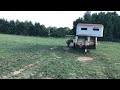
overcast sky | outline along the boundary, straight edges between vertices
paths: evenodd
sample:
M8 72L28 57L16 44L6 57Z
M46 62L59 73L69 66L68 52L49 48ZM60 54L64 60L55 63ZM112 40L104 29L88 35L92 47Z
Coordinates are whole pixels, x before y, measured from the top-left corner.
M30 21L34 22L32 23L39 22L40 24L44 24L47 28L48 26L63 27L67 27L72 28L73 24L73 21L80 17L84 17L83 16L86 11L0 11L0 18L3 18L9 20L7 21L12 20L16 20L18 19L20 21L27 21L25 20ZM108 12L106 11L91 11L91 13L102 12ZM117 12L120 16L120 11L118 11Z

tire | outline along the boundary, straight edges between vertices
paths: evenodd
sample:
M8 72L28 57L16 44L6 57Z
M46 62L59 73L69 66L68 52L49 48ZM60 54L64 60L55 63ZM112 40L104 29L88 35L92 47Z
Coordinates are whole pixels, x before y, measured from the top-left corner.
M75 49L76 47L75 42L73 46Z

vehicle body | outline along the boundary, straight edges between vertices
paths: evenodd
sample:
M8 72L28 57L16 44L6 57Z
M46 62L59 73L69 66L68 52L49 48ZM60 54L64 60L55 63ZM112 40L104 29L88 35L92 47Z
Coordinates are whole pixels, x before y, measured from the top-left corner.
M96 49L97 42L97 38L99 37L103 37L103 32L104 26L101 24L88 24L78 23L76 29L76 33L73 40L74 46L74 47L78 46L79 48L88 49Z
M97 42L97 38L99 37L103 37L103 28L104 28L102 24L85 24L79 23L78 25L77 23L76 32L75 38L74 42L75 46L79 46L80 48L89 49L96 49Z

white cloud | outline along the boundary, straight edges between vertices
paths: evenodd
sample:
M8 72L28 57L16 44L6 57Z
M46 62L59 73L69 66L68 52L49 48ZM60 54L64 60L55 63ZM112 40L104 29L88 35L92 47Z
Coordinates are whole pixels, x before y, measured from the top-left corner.
M86 11L0 11L0 18L4 18L8 20L17 20L17 19L21 21L26 21L26 20L34 22L32 23L36 22L40 22L38 23L43 24L47 27L49 26L64 27L68 27L72 28L73 24L73 21L80 17L84 17L83 16ZM92 11L92 13L99 12L101 11ZM119 15L120 13L119 11L118 11L117 12ZM105 12L107 12L106 10Z

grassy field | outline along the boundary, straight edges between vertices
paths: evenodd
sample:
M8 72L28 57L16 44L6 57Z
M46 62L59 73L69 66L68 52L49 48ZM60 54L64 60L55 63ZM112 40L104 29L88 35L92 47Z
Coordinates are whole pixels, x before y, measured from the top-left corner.
M120 79L120 43L106 42L98 42L97 49L95 50L91 50L86 54L84 54L82 50L78 49L72 49L74 48L67 49L65 41L67 39L61 38L47 38L18 36L0 34L0 75L1 79ZM76 60L80 57L84 57L83 56L89 57L93 59L94 60L86 61L82 61Z

